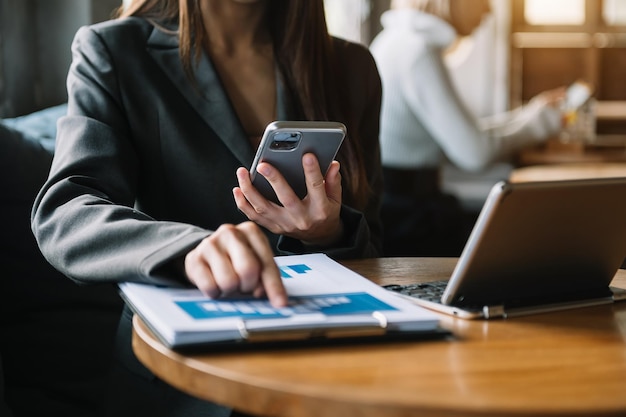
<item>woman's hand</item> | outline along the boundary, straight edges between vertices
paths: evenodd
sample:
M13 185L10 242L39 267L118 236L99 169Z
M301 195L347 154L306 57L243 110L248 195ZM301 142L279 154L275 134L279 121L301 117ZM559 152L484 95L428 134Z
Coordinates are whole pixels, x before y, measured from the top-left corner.
M216 298L235 293L250 293L257 297L267 296L274 307L282 307L287 305L287 295L281 279L279 270L274 260L273 253L266 236L258 226L250 221L238 225L226 224L222 225L212 234L205 239L185 257L185 269L188 279L205 294L212 298Z
M341 177L337 160L332 162L325 179L322 173L317 159L313 153L306 153L302 160L307 186L307 195L301 201L278 170L268 163L260 163L257 168L258 172L265 177L272 186L279 200L283 206L273 203L262 196L252 184L249 173L245 168L238 168L237 173L239 187L233 188L233 194L238 208L251 220L276 234L280 234L301 240L304 244L314 246L329 246L342 238L343 234L343 226L340 219L340 212L342 197Z

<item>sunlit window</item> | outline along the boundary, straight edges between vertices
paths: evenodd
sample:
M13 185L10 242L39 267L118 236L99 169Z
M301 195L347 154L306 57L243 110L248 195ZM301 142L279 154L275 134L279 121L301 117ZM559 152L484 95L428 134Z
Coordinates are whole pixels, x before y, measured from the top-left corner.
M585 23L585 0L525 0L524 5L524 15L527 23L533 25L580 25ZM614 1L619 3L619 0Z
M369 1L365 0L324 0L325 13L329 32L333 35L356 42L363 42L365 37L369 34L363 33L363 23L368 19L371 9Z
M626 0L604 0L603 5L603 17L606 24L611 25L626 25Z

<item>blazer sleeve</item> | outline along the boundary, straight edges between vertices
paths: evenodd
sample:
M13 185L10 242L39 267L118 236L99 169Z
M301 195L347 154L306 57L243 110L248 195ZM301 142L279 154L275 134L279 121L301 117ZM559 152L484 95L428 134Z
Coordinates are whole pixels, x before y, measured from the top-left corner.
M171 268L174 262L211 232L188 224L166 221L158 221L135 208L140 162L137 152L130 139L130 135L116 76L116 63L109 47L91 27L83 27L77 32L72 47L73 60L68 76L68 114L58 122L57 146L48 179L36 198L31 217L31 226L43 254L52 265L70 278L82 283L99 282L138 281L170 284L181 281L181 269Z

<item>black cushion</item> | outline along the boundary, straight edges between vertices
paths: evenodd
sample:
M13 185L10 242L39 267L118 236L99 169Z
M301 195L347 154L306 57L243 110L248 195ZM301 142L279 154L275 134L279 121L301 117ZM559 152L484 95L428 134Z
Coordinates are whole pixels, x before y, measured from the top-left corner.
M4 374L5 402L16 416L79 416L96 415L105 387L115 332L123 304L113 286L79 286L51 267L41 254L30 228L30 211L36 194L46 178L52 159L52 150L43 146L39 139L0 123L0 218L3 223L0 244L0 328L1 334L0 351Z

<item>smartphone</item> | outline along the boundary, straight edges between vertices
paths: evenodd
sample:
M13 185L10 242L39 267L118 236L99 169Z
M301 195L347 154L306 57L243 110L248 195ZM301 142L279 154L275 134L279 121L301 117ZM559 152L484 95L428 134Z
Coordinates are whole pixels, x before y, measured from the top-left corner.
M320 165L321 172L325 175L336 155L346 135L346 127L342 123L336 122L308 121L277 121L269 124L265 130L250 170L251 179L254 186L270 201L280 204L272 187L264 177L255 170L260 161L269 163L281 172L299 198L304 198L307 193L305 178L302 163L302 156L306 153L312 153L316 155Z
M582 80L578 80L567 87L566 91L565 104L565 111L575 111L581 107L593 94L593 90L590 84Z

